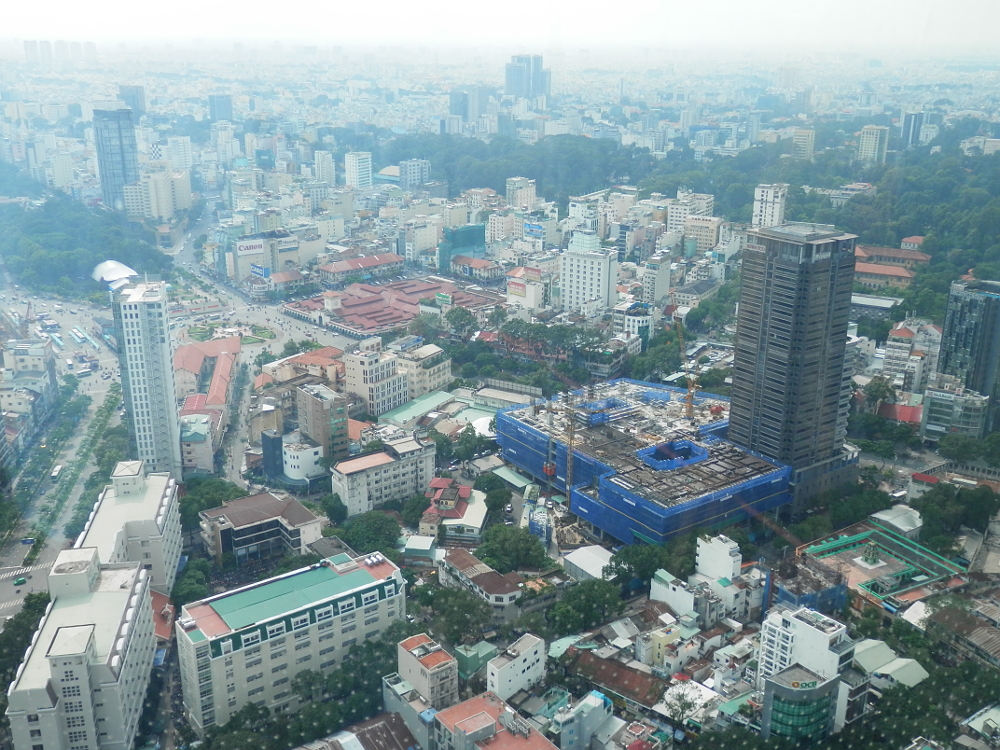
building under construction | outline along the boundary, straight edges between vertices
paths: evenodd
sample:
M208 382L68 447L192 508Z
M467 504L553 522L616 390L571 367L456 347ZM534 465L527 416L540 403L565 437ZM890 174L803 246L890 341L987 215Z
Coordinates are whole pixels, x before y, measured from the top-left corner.
M699 392L689 405L685 389L622 379L593 386L560 399L507 409L497 414L496 438L505 460L534 477L550 493L567 495L571 510L594 536L609 536L626 543L641 541L656 543L700 529L727 525L789 502L789 468L732 445L722 438L728 425L728 399Z

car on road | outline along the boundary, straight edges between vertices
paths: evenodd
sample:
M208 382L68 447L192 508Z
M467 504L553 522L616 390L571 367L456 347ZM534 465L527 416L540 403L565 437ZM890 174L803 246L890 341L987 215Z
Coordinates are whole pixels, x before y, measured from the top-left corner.
M22 586L26 584L27 583L27 579L23 577L21 577L14 580L13 583L16 586Z

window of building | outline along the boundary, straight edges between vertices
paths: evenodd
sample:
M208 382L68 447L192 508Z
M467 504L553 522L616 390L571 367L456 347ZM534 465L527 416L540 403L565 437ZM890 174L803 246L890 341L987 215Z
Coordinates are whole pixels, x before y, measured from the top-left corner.
M353 611L355 608L355 601L353 598L339 602L339 613L344 614Z
M267 631L268 638L276 638L282 636L285 632L285 625L284 621L279 623L273 624L268 626Z
M373 590L373 592L365 593L362 598L363 605L369 605L378 602L378 592Z
M81 689L79 685L73 686L66 686L61 689L62 697L75 697L81 695Z
M261 635L259 631L255 631L253 632L244 634L242 637L243 647L259 643L261 639Z
M66 722L67 728L73 728L80 727L85 725L85 718L81 716L76 717L67 717Z
M332 618L333 614L333 610L332 606L330 607L326 607L322 609L316 610L315 615L317 621L326 620Z

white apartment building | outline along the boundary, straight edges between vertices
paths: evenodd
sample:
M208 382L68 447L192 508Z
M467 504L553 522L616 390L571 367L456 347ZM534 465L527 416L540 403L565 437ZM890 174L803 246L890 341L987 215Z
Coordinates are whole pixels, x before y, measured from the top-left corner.
M181 478L182 466L171 340L168 325L168 298L165 283L151 281L126 286L113 293L112 302L124 399L128 415L128 425L132 454L144 463L145 470L152 472L169 472L176 478Z
M378 637L389 625L405 617L405 583L399 568L379 553L355 558L343 553L308 567L184 606L175 627L185 710L192 727L201 735L208 727L224 725L236 711L251 702L277 713L294 712L300 704L290 685L297 674L308 669L323 673L340 664L353 645Z
M111 476L112 483L104 488L93 508L83 531L74 543L74 549L96 548L100 558L110 564L130 562L139 563L149 574L151 589L168 596L174 583L182 546L182 536L176 480L166 472L145 474L142 461L124 461L117 464Z
M514 208L533 209L537 199L535 181L531 179L523 177L513 177L506 180L506 200L508 205Z
M779 605L769 610L762 624L759 639L757 680L758 688L762 689L766 678L797 663L827 679L837 676L852 664L854 653L854 642L849 636L845 625L814 610L804 607L796 609Z
M575 231L568 247L561 255L561 292L563 309L570 311L580 311L589 303L595 303L602 310L613 306L617 297L618 261L616 248L603 249L596 233L589 231Z
M187 170L174 171L168 168L163 168L143 173L136 184L124 186L124 197L126 213L132 219L147 219L164 222L171 221L178 210L190 209L191 197L190 177Z
M753 209L751 224L755 227L766 227L779 226L784 223L785 208L788 185L781 183L775 184L760 184L755 189Z
M459 700L458 677L458 667L456 659L425 633L420 633L397 643L397 674L411 685L430 706L440 710L456 704Z
M167 138L165 156L175 170L189 170L195 163L191 140L189 136L172 136Z
M942 332L941 328L924 319L908 319L898 323L889 333L885 345L885 356L881 373L899 390L909 392L921 392L926 388L930 375L936 371L940 352Z
M434 344L427 344L418 347L396 352L398 371L406 376L408 401L433 391L444 390L452 381L452 362L442 348Z
M409 396L406 372L399 370L397 357L393 354L380 351L360 351L342 356L345 369L345 390L359 396L365 401L368 415L375 418L404 404L409 400Z
M350 152L345 155L345 184L350 187L357 188L371 188L373 183L372 156L370 152Z
M366 512L392 500L404 500L424 491L434 475L435 445L433 441L421 442L412 436L399 439L386 441L381 452L361 456L337 463L331 470L331 492L338 494L351 516Z
M859 161L870 164L885 164L889 134L888 126L866 125L862 129L858 138L857 157Z
M643 265L641 280L643 285L642 292L642 301L651 305L657 305L669 298L671 277L670 258L668 254L657 254L648 259Z
M324 182L333 187L336 183L336 173L335 162L332 152L321 150L314 151L313 160L314 164L313 175L317 181Z
M806 128L796 128L792 136L792 150L791 155L793 159L808 160L812 160L814 156L815 146L815 130Z
M150 573L136 562L103 564L95 547L60 551L47 579L51 601L8 691L8 716L14 748L29 750L132 750L151 672L156 641L150 597Z
M530 633L526 633L505 650L487 663L487 690L504 700L508 700L519 691L528 689L543 680L545 675L545 662L547 654L544 640Z

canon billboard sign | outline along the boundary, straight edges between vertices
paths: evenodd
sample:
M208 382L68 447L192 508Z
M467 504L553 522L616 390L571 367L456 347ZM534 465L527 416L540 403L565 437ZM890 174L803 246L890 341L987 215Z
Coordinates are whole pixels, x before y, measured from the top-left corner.
M238 241L236 245L236 252L238 256L242 256L247 255L263 253L265 249L265 242L262 240L245 240L243 241Z

